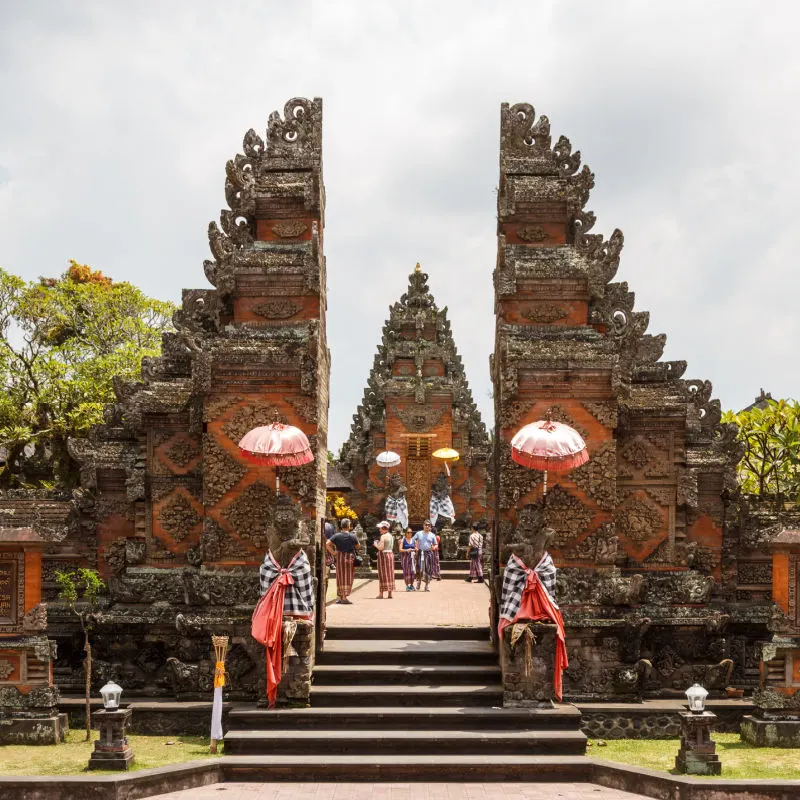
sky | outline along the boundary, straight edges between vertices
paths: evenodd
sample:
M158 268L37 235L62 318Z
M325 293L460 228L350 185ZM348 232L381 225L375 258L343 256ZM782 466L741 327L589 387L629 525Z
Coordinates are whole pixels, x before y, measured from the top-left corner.
M421 263L439 306L448 306L454 336L483 419L492 424L488 359L493 346L493 298L500 103L528 102L550 119L554 141L563 132L597 176L590 202L600 233L622 228L626 241L618 276L636 293L636 309L651 311L650 333L667 333L665 358L689 361L685 377L710 379L724 408L742 408L763 388L777 397L800 397L800 276L800 161L793 150L800 139L800 48L795 47L800 7L796 2L556 0L426 2L371 0L116 1L0 0L0 267L29 279L61 273L71 258L138 285L150 295L179 302L182 287L208 287L201 264L209 255L205 229L224 206L224 168L250 127L264 135L268 114L293 96L323 97L323 155L327 202L325 245L328 269L328 336L332 359L329 447L336 452L347 437L390 306L403 293L416 261Z

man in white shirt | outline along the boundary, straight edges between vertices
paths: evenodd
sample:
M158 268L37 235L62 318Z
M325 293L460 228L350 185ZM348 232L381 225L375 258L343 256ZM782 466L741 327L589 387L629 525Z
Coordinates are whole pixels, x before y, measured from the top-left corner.
M417 590L419 590L423 579L425 583L425 591L429 592L429 586L433 570L433 553L438 550L438 545L435 533L432 530L432 526L430 520L425 520L422 531L418 531L414 536L415 550L417 554Z

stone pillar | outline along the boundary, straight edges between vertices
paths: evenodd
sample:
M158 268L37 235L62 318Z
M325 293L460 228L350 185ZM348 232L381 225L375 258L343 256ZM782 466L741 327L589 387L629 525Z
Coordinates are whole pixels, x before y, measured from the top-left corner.
M53 744L63 741L67 725L66 715L58 712L58 691L52 681L52 666L56 653L56 645L46 637L47 613L46 605L41 602L41 550L46 542L31 528L0 529L0 744Z
M132 713L130 709L104 710L94 713L93 719L100 732L100 737L95 743L94 750L88 764L88 769L115 770L128 770L134 759L134 755L125 734L125 728L129 724Z
M516 625L510 625L503 631L503 640L500 645L501 665L503 677L503 705L509 707L552 708L556 699L553 685L557 629L555 625L522 622ZM520 635L512 646L515 628Z
M721 764L715 750L715 745L709 736L717 717L711 711L697 712L680 712L681 724L681 744L679 752L676 758L676 768L679 773L706 775L721 775Z

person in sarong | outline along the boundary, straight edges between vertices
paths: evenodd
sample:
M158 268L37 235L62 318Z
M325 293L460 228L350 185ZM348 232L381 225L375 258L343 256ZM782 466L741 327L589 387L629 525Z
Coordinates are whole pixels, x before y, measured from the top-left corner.
M416 589L420 590L422 582L426 583L424 591L428 592L433 570L433 554L438 548L437 538L432 529L430 520L425 520L422 531L418 531L414 536L415 548L417 559Z
M437 548L432 551L432 578L437 581L441 581L440 551L441 543L441 539L439 535L435 534Z
M479 583L483 583L484 579L482 559L483 559L483 537L479 530L477 522L472 524L472 531L468 542L469 576L464 580L471 583L474 578Z
M388 599L392 599L395 587L394 566L394 537L391 532L389 521L383 521L378 524L379 538L375 544L377 551L377 562L379 585L379 593L376 599L384 599L384 592L388 592Z
M333 535L327 542L327 550L335 555L336 561L337 603L342 604L351 604L349 597L352 591L354 572L354 562L355 552L361 547L357 537L351 532L351 522L348 518L341 521L341 531Z
M401 564L406 591L414 591L415 569L415 549L414 533L410 527L405 530L404 535L400 542L400 550Z

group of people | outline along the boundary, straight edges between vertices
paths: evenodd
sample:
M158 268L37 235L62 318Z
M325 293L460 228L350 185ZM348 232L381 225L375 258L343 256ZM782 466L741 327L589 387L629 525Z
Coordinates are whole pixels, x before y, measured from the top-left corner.
M408 526L398 546L406 592L420 591L424 582L424 592L430 591L430 581L441 580L440 553L440 538L433 529L430 520L425 520L422 530L415 532ZM326 545L329 556L335 561L337 588L337 604L352 604L349 596L352 591L354 572L360 544L352 529L351 520L343 519L341 525L341 530L328 536ZM391 600L395 589L394 537L391 531L391 523L385 520L377 524L379 537L374 542L377 551L378 599L384 599L384 594ZM473 524L468 546L469 574L465 581L484 583L482 560L483 554L483 538L477 524Z

